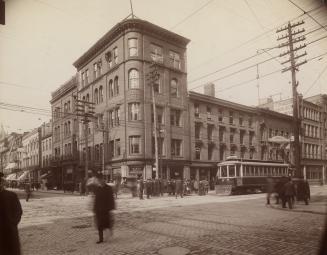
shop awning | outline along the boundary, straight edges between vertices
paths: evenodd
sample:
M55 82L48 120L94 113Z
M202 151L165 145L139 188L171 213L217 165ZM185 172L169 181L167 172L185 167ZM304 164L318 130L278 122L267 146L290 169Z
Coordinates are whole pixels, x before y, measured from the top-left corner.
M9 174L6 178L7 181L10 181L17 180L16 175L14 172L13 174Z
M5 170L8 170L17 169L17 164L13 162L11 163L10 163L6 166Z
M26 181L24 180L29 179L29 171L24 171L22 175L16 180L21 181Z

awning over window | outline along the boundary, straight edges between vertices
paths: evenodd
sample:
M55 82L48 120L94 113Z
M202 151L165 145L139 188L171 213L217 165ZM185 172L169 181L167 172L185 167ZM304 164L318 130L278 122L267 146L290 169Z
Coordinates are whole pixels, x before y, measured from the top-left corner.
M17 164L13 162L11 163L10 163L6 166L5 170L8 170L17 169Z
M17 180L16 175L16 173L12 173L14 174L9 174L6 178L7 181L10 181Z
M26 181L24 180L29 179L29 171L24 171L22 175L18 178L18 181Z

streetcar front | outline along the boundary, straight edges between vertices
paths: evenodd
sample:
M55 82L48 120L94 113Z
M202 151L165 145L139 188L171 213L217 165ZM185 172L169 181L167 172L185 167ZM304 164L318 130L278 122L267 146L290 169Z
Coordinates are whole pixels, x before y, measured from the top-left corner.
M216 193L219 194L225 194L229 195L230 194L237 193L238 187L242 185L241 168L241 162L236 160L228 160L218 164L217 178L216 189Z

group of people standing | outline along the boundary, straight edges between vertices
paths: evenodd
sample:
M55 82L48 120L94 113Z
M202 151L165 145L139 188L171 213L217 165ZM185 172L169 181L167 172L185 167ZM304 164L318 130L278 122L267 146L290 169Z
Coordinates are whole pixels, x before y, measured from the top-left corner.
M295 200L300 201L304 201L307 206L309 204L310 196L310 187L308 182L302 177L294 182L290 176L289 178L284 178L279 180L275 184L272 178L267 178L267 204L270 204L271 195L274 193L276 194L276 204L279 204L281 202L283 208L286 208L287 203L289 209L293 209L295 202Z
M195 192L200 195L204 195L208 193L209 189L209 182L206 180L198 181L182 179L181 178L165 180L157 179L154 180L152 179L143 180L142 175L137 180L136 185L137 195L141 200L145 194L148 199L153 196L163 196L164 193L166 193L170 196L175 196L176 198L180 196L182 198L186 195L190 195Z

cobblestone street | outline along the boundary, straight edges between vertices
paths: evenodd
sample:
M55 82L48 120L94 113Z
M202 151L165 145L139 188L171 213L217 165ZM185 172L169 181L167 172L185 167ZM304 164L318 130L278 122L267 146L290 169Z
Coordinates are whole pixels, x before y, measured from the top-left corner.
M20 227L20 232L23 254L151 254L157 254L161 248L170 247L183 247L190 250L190 254L201 254L205 255L222 254L316 254L325 218L324 208L326 188L320 188L313 189L314 196L310 205L306 206L301 203L297 204L295 210L281 209L277 206L265 206L265 194L260 194L240 196L189 196L182 199L172 197L154 198L141 201L135 198L124 197L117 200L118 209L115 213L115 228L113 237L109 237L109 241L102 244L94 244L97 240L97 232L94 226L91 208L91 197L63 196L35 199L27 203L21 199L24 213Z

